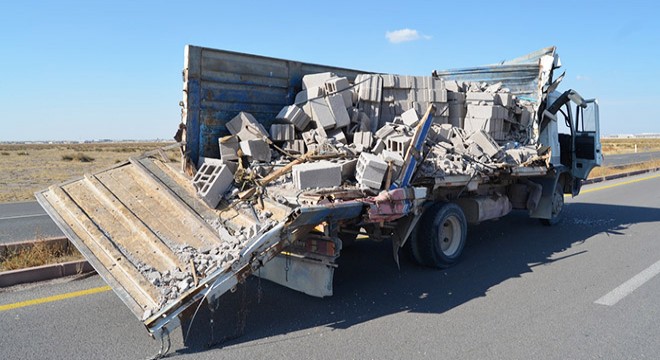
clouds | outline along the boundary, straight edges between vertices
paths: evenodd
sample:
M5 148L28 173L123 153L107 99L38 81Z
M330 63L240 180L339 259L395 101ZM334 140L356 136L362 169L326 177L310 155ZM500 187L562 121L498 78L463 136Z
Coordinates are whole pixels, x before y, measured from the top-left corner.
M430 40L432 36L425 35L420 33L416 30L407 28L403 29L391 31L387 31L385 34L385 38L391 43L396 44L407 42L416 41L422 39L426 40Z
M581 75L577 75L576 78L577 81L591 81L591 78L589 76Z

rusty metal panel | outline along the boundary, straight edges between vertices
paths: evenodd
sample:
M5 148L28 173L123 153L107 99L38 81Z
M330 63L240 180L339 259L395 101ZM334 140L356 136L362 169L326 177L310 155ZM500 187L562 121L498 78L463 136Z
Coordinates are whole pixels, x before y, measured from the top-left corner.
M306 74L324 72L333 72L340 76L347 76L352 82L357 74L366 72L328 66L312 64L188 45L185 50L183 109L183 117L187 130L186 144L189 157L196 163L200 156L219 157L217 138L228 133L224 125L241 111L249 112L265 125L269 126L281 108L294 102L295 94L302 89L302 77Z

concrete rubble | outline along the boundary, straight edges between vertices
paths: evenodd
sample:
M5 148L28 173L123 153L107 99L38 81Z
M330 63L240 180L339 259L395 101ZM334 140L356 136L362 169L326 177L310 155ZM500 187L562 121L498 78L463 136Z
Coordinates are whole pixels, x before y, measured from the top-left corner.
M258 180L276 172L300 156L311 156L267 184L259 193L278 203L296 206L301 203L300 196L320 188L334 190L356 189L374 195L387 188L406 165L416 128L423 122L430 105L434 106L433 121L422 150L417 154L419 163L412 180L412 184L450 176L487 177L522 166L545 166L537 145L528 145L534 116L532 104L518 98L500 84L457 82L429 76L409 76L385 74L360 74L353 80L329 72L305 75L302 79L302 88L292 103L284 107L270 121L269 132L252 114L241 112L226 123L228 134L219 138L220 159L206 159L200 166L192 181L201 199L211 208L216 208L223 201L237 209L253 215L254 225L232 230L222 236L227 241L220 247L197 250L190 248L176 249L183 264L191 264L191 268L171 270L161 274L153 269L140 269L150 283L161 284L163 304L192 288L195 281L192 271L202 277L232 264L247 241L272 225L269 214L258 206L255 198L241 198L241 192L254 187Z

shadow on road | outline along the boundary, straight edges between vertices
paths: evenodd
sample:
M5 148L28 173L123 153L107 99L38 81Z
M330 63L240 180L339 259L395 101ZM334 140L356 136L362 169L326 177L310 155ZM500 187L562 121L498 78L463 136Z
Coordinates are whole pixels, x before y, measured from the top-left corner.
M507 280L532 271L533 266L564 260L560 257L550 259L553 254L564 251L575 244L587 241L595 235L606 233L612 241L626 241L619 234L631 224L660 221L660 209L584 203L566 204L563 222L553 227L542 226L536 219L531 219L523 212L514 213L497 221L486 222L469 228L468 241L461 262L448 270L437 270L418 267L402 253L401 271L393 262L390 243L359 242L342 252L335 275L334 296L323 299L314 298L265 281L251 278L234 293L223 296L216 311L212 313L207 306L201 306L198 314L190 329L186 345L179 353L203 351L210 346L259 346L247 342L260 339L263 344L279 340L269 338L288 333L304 330L324 326L327 330L344 329L380 317L402 312L434 313L439 314L461 305L473 299L485 296L490 288ZM184 322L182 329L185 336L190 325ZM570 256L581 256L577 253Z

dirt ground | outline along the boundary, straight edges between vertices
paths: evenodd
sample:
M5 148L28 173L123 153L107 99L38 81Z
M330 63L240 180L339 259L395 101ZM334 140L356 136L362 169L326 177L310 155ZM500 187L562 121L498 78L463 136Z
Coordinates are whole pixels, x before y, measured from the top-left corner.
M0 144L0 202L10 202L34 200L34 193L51 185L88 173L104 169L150 150L158 149L171 144L166 142L139 143L135 142L123 142L119 143L60 144ZM172 161L180 161L178 148L166 152Z

